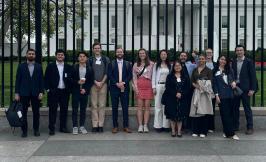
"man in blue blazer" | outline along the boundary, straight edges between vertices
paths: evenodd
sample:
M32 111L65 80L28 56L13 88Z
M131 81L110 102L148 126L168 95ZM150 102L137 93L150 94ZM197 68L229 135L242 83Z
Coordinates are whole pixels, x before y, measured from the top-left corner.
M127 61L123 59L124 55L124 50L121 48L117 48L116 51L116 59L112 61L109 65L108 70L108 77L110 81L110 89L112 104L112 110L113 126L112 133L117 133L118 131L118 110L119 98L122 106L123 116L123 131L128 133L132 133L128 126L128 115L129 95L130 89L129 87L129 83L132 78L132 68L131 64Z
M256 89L256 74L255 67L252 60L246 57L245 56L245 47L241 45L237 45L239 46L236 46L235 50L237 57L232 63L232 67L234 72L235 79L238 87L243 91L243 93L240 97L236 97L234 100L234 126L237 131L239 128L239 113L240 101L243 101L242 102L244 109L247 122L247 127L246 134L248 135L253 134L253 117L251 108L250 103L250 98L254 93Z
M43 96L44 89L43 78L43 73L41 65L35 62L35 56L36 58L35 50L33 49L28 49L26 55L26 57L27 61L23 63L18 66L16 75L15 92L15 100L21 102L23 106L22 114L23 120L22 133L21 137L27 137L28 124L27 121L27 113L29 105L33 106L32 107L33 117L33 124L34 136L40 136L39 127L39 120L40 116L39 112L40 106L40 102Z
M70 133L70 132L67 128L67 120L68 108L69 98L72 86L72 66L71 66L64 62L65 58L65 52L62 50L58 49L55 54L56 58L56 61L48 65L45 72L45 88L48 93L47 99L49 108L49 134L54 136L55 132L55 127L56 121L58 104L60 107L60 132L65 133Z

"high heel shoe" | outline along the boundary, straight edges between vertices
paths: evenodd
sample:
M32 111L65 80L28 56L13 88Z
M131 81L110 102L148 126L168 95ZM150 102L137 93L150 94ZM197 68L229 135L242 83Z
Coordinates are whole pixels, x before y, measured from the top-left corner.
M174 133L172 132L171 136L174 137L176 137L176 133Z

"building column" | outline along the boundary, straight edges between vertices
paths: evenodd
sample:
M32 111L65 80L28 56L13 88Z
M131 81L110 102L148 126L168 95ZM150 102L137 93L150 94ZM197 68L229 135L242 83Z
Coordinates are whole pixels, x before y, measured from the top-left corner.
M152 35L157 35L157 7L154 3L152 6Z
M179 41L181 37L181 15L180 11L181 13L180 7L181 9L180 4L177 4L176 9L176 36L177 44L175 45L177 50L179 50L180 44L179 46L180 42Z
M127 23L127 35L132 35L132 6L131 3L128 7L128 11L127 9L128 12Z

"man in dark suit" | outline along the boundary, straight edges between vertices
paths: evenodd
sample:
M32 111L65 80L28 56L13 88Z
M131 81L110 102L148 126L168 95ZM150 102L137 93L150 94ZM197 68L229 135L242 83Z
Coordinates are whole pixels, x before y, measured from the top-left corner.
M129 95L130 88L129 87L129 83L132 78L132 69L131 65L128 61L124 60L123 61L124 53L124 52L122 48L118 48L117 50L116 48L116 60L114 60L109 64L108 71L108 77L110 81L110 89L112 104L112 110L113 126L112 133L117 133L118 131L118 111L119 97L121 103L123 114L123 131L128 133L132 133L128 126L128 115Z
M84 126L85 123L86 111L88 100L88 96L91 88L94 83L93 71L92 69L87 62L88 58L87 53L83 52L79 52L78 57L79 63L75 65L74 65L72 77L73 75L72 101L72 114L73 130L73 134L78 134L79 132L83 134L87 134L87 131ZM78 129L78 110L80 104L80 113L79 126L80 126Z
M248 135L253 134L253 117L251 108L250 103L250 98L254 93L256 89L256 73L254 65L252 60L246 57L245 56L245 47L241 45L237 45L239 46L236 46L235 50L237 57L233 62L232 65L236 82L238 87L243 91L243 93L240 97L236 97L234 100L234 126L235 130L239 130L239 112L240 102L241 100L244 108L244 109L247 122L247 127L246 134Z
M69 97L71 90L72 76L71 78L72 71L72 67L64 62L65 56L65 52L62 50L57 50L55 54L56 57L56 61L48 65L45 74L45 88L48 93L49 118L49 134L54 136L55 132L55 127L56 121L58 104L60 107L60 132L66 133L70 133L67 129L67 119L68 107Z
M32 107L33 117L33 122L34 136L40 136L39 127L39 120L40 116L39 112L40 106L40 102L43 96L44 89L43 80L43 73L41 65L35 62L35 57L36 57L34 49L28 49L26 55L27 61L19 65L17 70L15 88L15 100L21 102L23 106L22 117L23 115L23 120L22 133L21 137L27 137L28 124L27 121L27 113L29 105L33 106Z

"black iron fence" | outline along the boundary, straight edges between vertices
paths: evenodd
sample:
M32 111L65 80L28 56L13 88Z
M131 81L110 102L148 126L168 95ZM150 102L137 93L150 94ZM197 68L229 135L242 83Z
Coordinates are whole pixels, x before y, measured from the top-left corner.
M224 53L233 58L234 45L242 44L248 47L247 56L252 58L256 64L257 74L259 82L259 91L253 98L253 106L264 106L265 102L265 84L264 71L265 67L264 48L264 0L255 0L251 1L243 0L221 0L217 1L211 0L159 0L155 1L149 0L37 0L1 0L0 7L1 33L0 37L1 55L1 106L3 107L12 101L14 92L14 81L17 65L24 60L25 50L30 47L36 49L37 61L41 63L45 69L46 65L53 60L54 50L62 47L68 53L68 63L76 63L76 53L81 50L87 50L92 56L92 43L99 40L104 46L104 52L107 56L112 57L116 47L121 46L125 49L127 59L134 62L137 49L143 47L147 49L151 57L156 61L160 49L168 49L172 60L176 59L180 51L185 51L192 52L196 47L201 54L206 47L217 50L218 55ZM131 105L134 106L134 95L132 91ZM252 15L251 19L248 15Z

